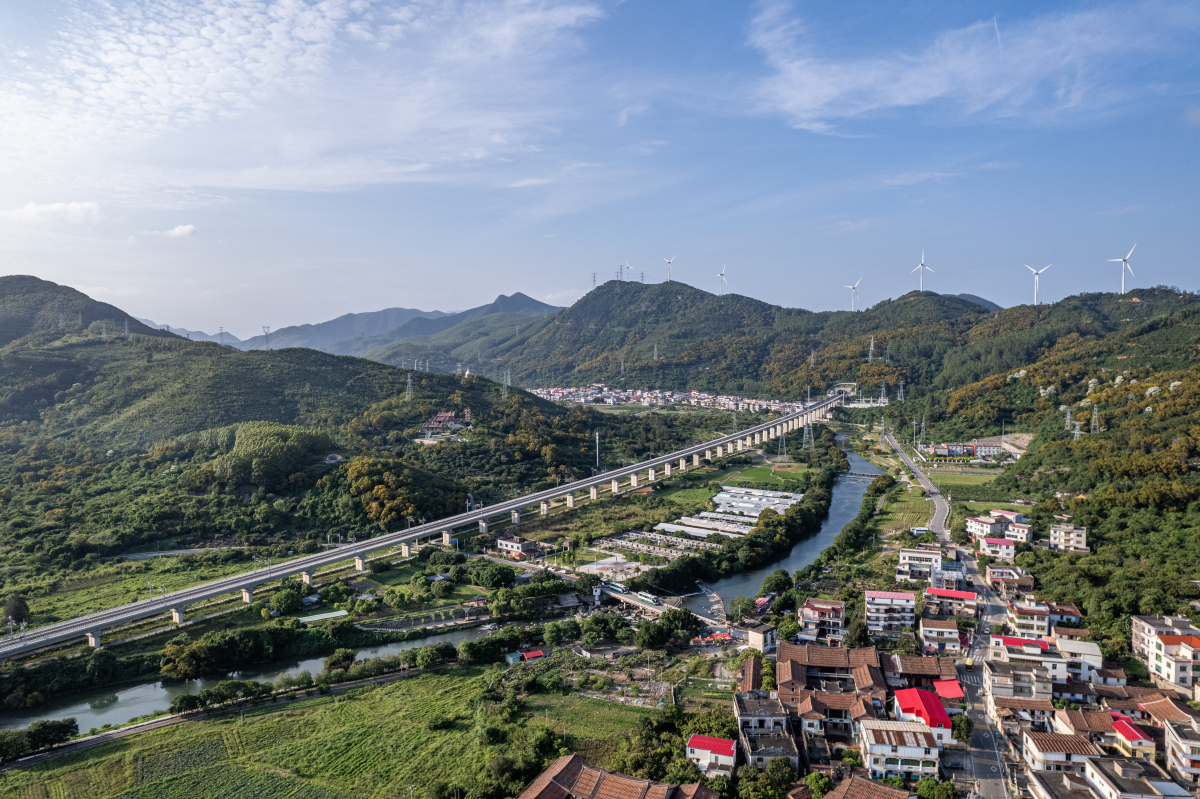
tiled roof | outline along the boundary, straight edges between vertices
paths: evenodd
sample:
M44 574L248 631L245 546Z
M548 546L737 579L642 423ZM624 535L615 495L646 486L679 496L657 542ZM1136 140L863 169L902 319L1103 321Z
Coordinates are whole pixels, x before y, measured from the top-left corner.
M1060 602L1047 602L1052 612L1058 615L1066 615L1083 616L1078 608L1074 603Z
M960 684L957 680L943 679L933 681L933 686L938 696L944 699L959 699L964 698L964 693Z
M801 665L791 660L784 660L781 654L780 659L775 668L777 685L782 685L797 679L804 683L805 674L802 667L798 669L794 668Z
M1003 646L1008 646L1021 647L1029 645L1035 645L1044 650L1050 649L1050 644L1045 640L998 635L991 635L992 641L999 639Z
M924 628L937 629L946 629L957 630L957 624L955 620L951 619L940 619L922 618L919 625Z
M1158 636L1158 640L1165 645L1173 645L1186 644L1194 648L1200 648L1200 636L1194 635L1189 635L1164 634Z
M903 676L927 676L942 679L957 679L957 670L953 659L945 657L933 657L902 655L892 655L884 657L883 662L884 669Z
M803 718L821 720L827 718L830 709L845 711L853 721L875 718L875 710L868 697L852 694L835 694L812 691L803 691L798 694L797 715Z
M1014 546L1014 542L1012 540L1004 538L985 538L984 541L989 544L995 545Z
M741 679L739 685L741 691L755 690L761 688L762 680L762 663L759 657L755 656L747 659L743 664L741 672Z
M860 691L869 692L881 690L886 691L886 682L881 669L875 665L863 664L852 668L852 674L856 690Z
M1119 720L1114 722L1112 726L1114 731L1129 743L1152 740L1136 725L1128 721L1123 720Z
M688 741L687 747L701 749L712 752L719 755L730 757L735 757L735 745L734 740L701 735L692 735Z
M1090 630L1081 628L1072 628L1060 626L1053 626L1052 631L1053 635L1057 637L1059 636L1073 638L1082 638L1090 635Z
M529 784L517 799L610 799L720 799L715 791L698 784L678 786L635 778L593 767L576 755L567 755L559 758Z
M1108 712L1071 710L1056 710L1056 717L1061 720L1074 733L1098 732L1102 733L1111 731L1113 727L1113 721L1111 716Z
M1184 706L1175 700L1164 696L1161 700L1154 701L1140 702L1139 707L1149 714L1152 720L1161 726L1167 721L1190 721L1194 714L1187 711Z
M929 587L925 591L925 596L932 596L968 600L974 600L978 598L974 592Z
M840 783L826 794L826 799L908 799L909 791L896 788L855 775L853 775Z
M1036 747L1041 753L1067 753L1075 755L1088 755L1095 756L1100 754L1096 747L1079 736L1055 733L1026 732L1025 735Z
M992 696L991 701L995 707L1014 710L1043 711L1047 713L1053 713L1055 709L1050 699L1037 699L1025 697L1010 697Z
M904 722L880 720L865 720L859 723L865 736L871 743L892 746L928 747L933 748L937 746L936 740L924 725L916 722Z
M879 666L879 657L874 647L860 648L833 647L810 645L797 645L780 643L778 653L778 661L794 661L805 666L833 667L850 669L862 665Z

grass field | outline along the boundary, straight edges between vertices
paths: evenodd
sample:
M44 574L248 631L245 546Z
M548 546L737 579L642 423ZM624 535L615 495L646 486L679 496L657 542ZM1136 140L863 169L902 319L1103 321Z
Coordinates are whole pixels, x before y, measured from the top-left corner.
M764 465L744 469L730 476L726 481L731 484L748 483L773 483L783 487L789 484L783 477L790 477L794 480L802 473L803 467L798 471L790 467L786 469L780 468L776 470L777 474L772 473L772 466Z
M1018 505L996 502L965 502L961 503L955 502L955 505L961 505L967 508L970 513L979 513L991 510L1010 510L1020 512L1028 512L1033 509L1029 506Z
M945 486L966 485L982 485L992 481L994 477L989 475L951 474L940 473L933 469L929 469L924 471L933 483L939 487Z
M886 502L880 515L880 529L883 534L888 535L907 530L913 527L926 526L930 520L933 512L933 503L924 496L918 496L918 490L901 492L898 500Z
M235 717L193 722L135 736L37 766L0 775L0 797L63 797L97 799L122 795L139 799L221 799L247 797L274 799L345 799L356 796L384 799L408 799L408 785L428 786L434 781L469 786L493 756L518 751L538 727L550 725L556 734L566 734L573 748L603 766L606 755L616 751L617 741L651 710L573 696L531 696L523 713L524 723L509 724L505 742L484 745L475 733L476 720L487 716L480 701L487 685L502 672L498 668L480 667L427 674L376 688L360 689L335 700L323 696L272 713L269 706ZM447 729L430 729L428 722L438 716L453 721Z

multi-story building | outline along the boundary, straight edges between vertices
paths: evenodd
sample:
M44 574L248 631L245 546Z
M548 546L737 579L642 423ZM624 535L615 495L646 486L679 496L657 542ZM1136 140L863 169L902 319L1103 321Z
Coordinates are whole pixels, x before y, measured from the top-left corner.
M1116 748L1129 757L1146 759L1153 762L1156 755L1156 747L1154 742L1143 729L1132 721L1122 718L1113 722L1114 738L1113 743Z
M1004 537L1017 542L1028 543L1032 540L1032 527L1029 523L1015 522L1009 522L1004 531Z
M1144 660L1148 660L1154 652L1154 646L1159 635L1200 635L1200 630L1193 626L1189 618L1184 616L1140 616L1136 615L1131 617L1132 637L1132 650Z
M1051 626L1063 624L1072 625L1078 625L1082 620L1082 614L1077 606L1073 603L1053 602L1047 602L1046 604L1050 612L1050 622Z
M1041 665L1015 662L1005 662L997 660L988 660L983 665L982 684L986 695L997 697L1010 697L1051 700L1053 681L1048 671Z
M1097 799L1081 774L1070 772L1049 773L1043 772L1030 772L1027 776L1029 791L1033 799Z
M1061 524L1051 525L1049 536L1049 548L1053 550L1060 550L1076 552L1090 552L1087 542L1087 527L1078 527L1070 523Z
M971 538L975 539L1000 536L1007 525L1007 521L988 515L982 516L970 516L966 518L966 531Z
M814 691L801 691L796 707L796 716L804 732L809 735L856 737L856 724L867 719L875 719L877 715L871 697L853 693L829 693Z
M925 655L957 655L961 650L959 633L956 621L952 619L941 619L921 618L919 625L919 629Z
M831 642L839 642L843 640L845 631L845 616L846 602L811 597L806 599L802 607L799 620L801 627L799 637L805 641L827 640Z
M997 559L1012 562L1015 557L1015 542L1005 538L999 538L987 537L978 539L978 550L980 554L985 554Z
M922 723L876 720L865 720L859 723L859 742L864 764L869 770L871 778L876 780L897 776L914 781L926 776L937 777L939 765L939 748L936 738Z
M900 632L906 627L910 629L915 626L915 613L916 599L915 594L909 592L865 591L866 626L870 633Z
M894 697L895 707L894 714L897 720L920 723L932 733L940 749L951 739L951 720L941 701L935 693L915 688L896 690Z
M1091 683L1093 672L1103 668L1103 660L1101 650L1097 643L1063 639L1057 641L1057 648L1067 659L1067 670L1072 679Z
M1050 698L1032 698L1013 696L999 696L988 694L985 701L986 713L993 723L1011 735L1018 735L1025 730L1036 731L1048 731L1055 709Z
M1004 597L1023 596L1033 589L1033 578L1024 570L1011 564L989 564L985 570L985 582Z
M1169 720L1164 723L1164 731L1166 763L1170 773L1185 784L1193 787L1200 786L1200 720L1193 717L1186 720L1177 721Z
M498 538L496 542L496 549L502 556L521 561L536 557L539 552L539 548L536 542L517 536Z
M1152 753L1148 759L1112 758L1095 758L1086 760L1083 775L1096 799L1167 799L1173 797L1191 797L1190 793L1172 780L1170 776L1154 762Z
M1045 638L1049 636L1050 624L1050 610L1046 604L1035 601L1030 595L1020 600L1008 602L1006 608L1006 617L1007 623L1014 636L1024 638Z
M1010 525L1015 524L1022 524L1026 523L1026 518L1020 511L1004 510L991 510L988 515L994 518L1003 520Z
M1068 682L1067 660L1059 650L1046 641L1006 636L992 635L990 639L991 649L991 659L1009 663L1040 666L1046 670L1054 683L1061 684Z
M1200 635L1187 634L1183 635L1166 634L1157 636L1148 666L1153 678L1179 688L1186 692L1191 692L1192 688L1200 679Z
M1025 731L1022 736L1024 760L1030 770L1039 772L1050 771L1068 771L1082 774L1087 760L1101 756L1101 751L1089 741L1074 735Z
M790 732L789 714L780 700L771 698L768 691L754 691L735 695L734 709L738 730L739 741L743 749L746 762L760 769L764 769L770 760L777 757L787 757L794 770L799 768L799 752Z
M899 552L899 560L896 572L896 582L904 582L918 580L930 582L941 572L941 556L939 552L925 549L909 549L901 548Z
M978 595L972 591L967 591L930 587L925 590L924 595L925 606L928 611L940 616L962 616L968 618L974 618L978 611Z

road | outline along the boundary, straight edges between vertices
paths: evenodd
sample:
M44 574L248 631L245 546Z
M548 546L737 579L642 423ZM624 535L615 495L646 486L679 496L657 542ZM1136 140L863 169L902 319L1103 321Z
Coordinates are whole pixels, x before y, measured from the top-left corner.
M917 481L934 503L934 513L929 525L931 530L940 537L944 538L948 536L948 523L950 511L949 503L936 487L897 443L892 434L888 433L886 439L903 463L913 474Z
M98 639L104 629L175 611L179 613L189 605L238 591L252 591L255 586L290 576L313 573L317 569L356 558L364 558L372 552L447 534L457 527L479 524L482 529L489 519L507 518L528 508L568 497L573 504L575 492L618 486L622 478L636 479L640 472L671 467L676 461L705 456L711 451L740 442L753 444L756 436L768 441L788 428L794 429L806 418L820 418L844 401L844 395L840 393L807 406L799 411L744 430L636 464L612 470L568 484L408 529L291 560L268 569L242 573L153 598L97 612L38 628L0 640L0 660L88 635Z

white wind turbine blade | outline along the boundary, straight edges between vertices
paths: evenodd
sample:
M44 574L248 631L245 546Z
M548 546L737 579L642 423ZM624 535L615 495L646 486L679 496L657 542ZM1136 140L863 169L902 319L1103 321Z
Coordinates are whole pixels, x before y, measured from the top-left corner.
M1132 253L1136 247L1138 245L1135 243L1125 258L1125 260L1127 260L1131 257Z
M932 273L935 271L931 268L927 266L924 266L924 269Z
M1026 264L1025 267L1035 274L1035 275L1039 273L1035 270L1033 268Z
M854 288L856 288L859 283L861 283L862 277L860 277L858 281L854 284Z
M1049 269L1052 265L1053 264L1048 264L1048 265L1040 270L1037 271L1037 274L1041 275L1040 274Z
M1126 259L1107 259L1109 263L1110 262L1120 262L1124 263Z
M1124 268L1128 270L1131 276L1136 276L1128 262L1126 262L1128 261L1124 262Z
M923 264L919 264L912 270L910 270L910 273L914 273L923 268Z

